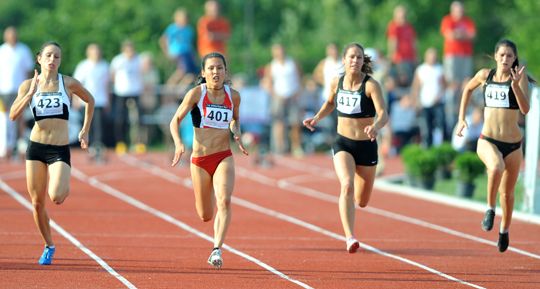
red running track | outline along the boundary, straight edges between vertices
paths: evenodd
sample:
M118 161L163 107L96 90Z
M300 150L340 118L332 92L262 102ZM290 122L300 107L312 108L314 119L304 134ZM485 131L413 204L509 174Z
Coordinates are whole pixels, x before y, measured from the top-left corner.
M71 193L66 202L59 207L47 202L50 217L65 231L66 236L52 232L58 249L52 266L38 266L37 261L42 249L42 242L33 222L31 212L12 196L28 200L23 164L1 164L0 169L0 288L313 288L540 288L540 226L513 220L510 245L516 250L500 254L495 246L497 231L483 232L480 228L481 213L376 190L368 208L358 210L355 230L363 250L353 255L346 253L337 208L338 185L329 156L311 156L303 159L277 158L275 167L268 169L252 167L248 157L235 155L237 173L233 204L233 218L226 242L228 246L224 252L224 266L220 271L208 267L206 260L211 249L212 223L201 223L196 215L187 166L169 168L169 158L163 154L152 154L119 158L111 155L107 165L95 165L86 159L86 154L74 150ZM399 161L390 159L387 167L399 171Z

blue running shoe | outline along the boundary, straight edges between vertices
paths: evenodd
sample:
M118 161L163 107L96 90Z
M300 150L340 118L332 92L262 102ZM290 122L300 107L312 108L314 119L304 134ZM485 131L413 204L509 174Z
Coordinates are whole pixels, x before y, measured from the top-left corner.
M51 247L45 246L45 248L38 262L41 265L49 265L53 262L52 261L55 251L55 247Z

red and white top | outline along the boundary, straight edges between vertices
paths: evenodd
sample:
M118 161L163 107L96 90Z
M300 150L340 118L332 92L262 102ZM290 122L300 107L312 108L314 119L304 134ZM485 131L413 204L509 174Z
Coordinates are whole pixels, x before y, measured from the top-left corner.
M208 97L206 84L201 84L201 97L197 104L191 111L193 126L199 128L205 128L228 129L233 117L233 105L230 87L228 85L224 85L225 95L224 101L220 104L212 103Z

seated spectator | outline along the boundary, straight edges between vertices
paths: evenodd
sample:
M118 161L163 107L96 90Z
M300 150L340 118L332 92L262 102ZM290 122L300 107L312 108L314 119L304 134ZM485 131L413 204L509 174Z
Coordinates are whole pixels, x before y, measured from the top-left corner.
M418 120L415 106L410 96L408 95L403 95L400 100L393 103L392 112L390 119L390 126L393 133L393 143L397 153L399 153L403 147L411 142L411 140L419 135L419 128L417 124Z
M471 112L466 116L466 121L468 124L468 128L464 129L462 133L464 137L458 137L456 133L452 133L452 145L455 150L459 152L468 151L476 152L477 143L481 133L483 125L483 112L481 107L475 106Z

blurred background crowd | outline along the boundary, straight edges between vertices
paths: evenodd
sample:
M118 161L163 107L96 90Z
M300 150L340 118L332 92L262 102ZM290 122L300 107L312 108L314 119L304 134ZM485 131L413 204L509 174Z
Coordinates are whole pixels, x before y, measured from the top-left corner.
M390 120L380 137L380 149L383 157L397 155L406 144L417 143L429 148L450 141L456 150L474 150L482 125L482 97L475 97L468 116L469 128L465 138L456 139L453 135L462 88L479 66L495 66L487 55L493 55L493 45L503 36L515 40L520 50L520 63L535 62L534 41L527 33L536 30L534 11L540 11L540 5L534 1L519 0L509 1L380 1L328 0L312 5L305 1L233 1L151 1L27 1L20 6L14 1L4 1L0 6L4 41L0 48L0 111L7 111L16 94L19 84L33 73L35 59L33 51L45 40L57 40L63 47L63 62L60 72L70 75L82 82L97 101L91 137L91 158L103 163L107 147L118 153L143 153L150 148L165 148L171 151L168 124L186 91L192 87L200 68L200 58L209 52L217 51L227 56L231 85L242 94L241 119L245 143L251 147L256 165L272 166L272 154L290 154L299 157L316 152L329 152L335 134L336 116L326 118L314 133L302 128L301 120L316 113L328 95L329 81L342 73L341 48L350 41L362 44L373 62L373 77L382 85ZM25 150L32 119L30 112L16 124L1 119L0 157L17 160ZM82 120L81 102L74 100L70 121L71 139L75 144ZM189 148L194 135L189 114L180 127L183 140ZM517 18L524 24L517 27L511 24ZM529 65L532 75L540 66ZM36 13L25 15L27 7Z

